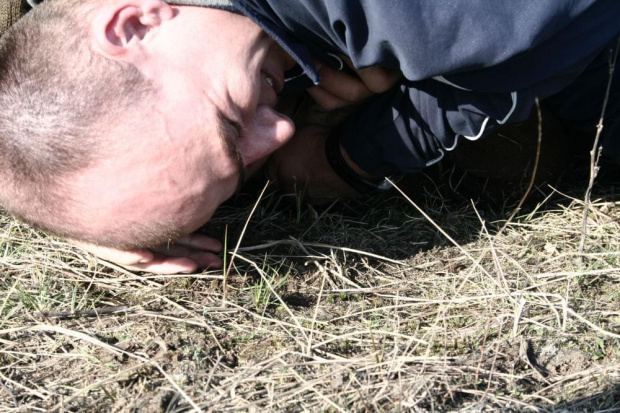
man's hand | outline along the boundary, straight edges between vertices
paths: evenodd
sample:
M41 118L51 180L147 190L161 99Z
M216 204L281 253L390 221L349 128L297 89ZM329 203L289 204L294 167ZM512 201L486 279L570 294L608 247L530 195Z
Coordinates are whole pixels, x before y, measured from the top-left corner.
M374 66L363 69L356 69L348 57L341 56L342 61L352 70L348 72L335 70L330 68L325 65L320 65L319 72L321 79L320 85L308 89L308 93L326 110L333 110L349 106L353 104L359 103L374 94L385 92L393 87L402 77L402 73L397 70Z
M325 142L329 133L329 129L321 126L310 125L299 129L289 142L272 155L267 166L267 174L272 179L276 179L283 191L287 193L294 193L300 190L311 201L315 203L324 203L339 198L354 198L360 196L357 192L345 183L334 171L329 164L325 152ZM359 168L353 165L344 152L342 153L356 171L363 173Z
M222 245L218 240L201 234L189 234L168 245L164 245L149 249L123 250L108 248L71 240L69 242L104 260L111 262L133 271L142 271L159 274L193 273L200 268L220 268L223 262L216 254L222 251Z

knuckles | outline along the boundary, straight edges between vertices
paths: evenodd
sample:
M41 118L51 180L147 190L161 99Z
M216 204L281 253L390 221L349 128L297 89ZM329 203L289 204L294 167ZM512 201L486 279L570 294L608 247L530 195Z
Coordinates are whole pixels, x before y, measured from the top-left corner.
M350 105L350 101L345 101L338 99L329 98L325 98L321 97L317 101L322 108L329 111L340 109L349 105Z
M349 90L345 92L346 96L343 96L343 99L353 103L359 102L369 97L373 93L365 84L360 81L356 80L352 80Z
M359 73L369 91L373 93L382 93L389 90L400 80L402 76L400 72L395 70L390 70L378 67L371 67L369 68L360 70Z
M374 66L362 69L354 69L358 76L354 76L325 67L321 68L320 73L322 81L321 85L317 87L323 90L325 96L314 96L319 104L328 110L338 109L353 103L358 103L364 100L373 94L382 93L391 89L402 77L402 73L397 70L383 68L383 67Z

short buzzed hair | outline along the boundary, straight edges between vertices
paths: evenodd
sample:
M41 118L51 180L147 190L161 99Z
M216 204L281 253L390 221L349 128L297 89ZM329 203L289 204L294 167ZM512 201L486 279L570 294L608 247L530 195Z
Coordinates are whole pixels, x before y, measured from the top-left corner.
M124 120L132 108L148 100L157 91L133 64L109 60L90 51L87 18L92 11L106 0L46 0L9 29L0 40L0 204L11 213L34 226L57 235L114 247L138 246L151 243L170 236L168 228L127 228L109 231L104 234L93 234L76 223L70 214L81 202L72 195L67 184L69 177L108 155L113 146L108 127Z

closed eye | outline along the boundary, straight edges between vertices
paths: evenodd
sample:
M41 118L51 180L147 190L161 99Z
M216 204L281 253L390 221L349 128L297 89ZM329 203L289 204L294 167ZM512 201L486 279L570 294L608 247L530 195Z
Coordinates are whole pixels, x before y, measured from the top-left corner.
M226 121L235 129L236 137L237 140L240 140L245 139L245 135L242 127L241 124L235 121L227 119Z
M236 165L237 173L239 177L236 192L238 192L245 181L245 170L242 157L237 144L238 140L244 138L243 130L242 126L238 122L230 120L222 113L218 111L217 116L219 133L222 140L227 155L232 162Z

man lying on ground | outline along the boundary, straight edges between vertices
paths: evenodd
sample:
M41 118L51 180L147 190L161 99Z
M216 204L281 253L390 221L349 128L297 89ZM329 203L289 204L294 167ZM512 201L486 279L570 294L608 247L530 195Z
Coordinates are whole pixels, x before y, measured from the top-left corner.
M186 272L218 263L218 241L191 233L206 223L216 208L236 191L247 173L294 136L293 121L273 110L280 92L315 85L309 93L329 109L366 99L359 109L336 129L307 128L299 131L280 159L278 175L301 175L318 197L368 191L383 185L383 177L402 172L415 173L439 161L447 151L457 150L460 139L478 140L503 124L525 120L539 97L562 119L592 132L599 117L620 30L620 2L613 0L540 2L532 0L426 2L414 0L393 3L325 0L213 0L183 1L205 7L178 5L157 0L47 0L4 34L0 46L0 203L15 215L51 233L108 248L99 253L132 268L158 272ZM602 145L612 157L620 154L619 92L617 80L610 95ZM177 247L152 247L176 239Z

